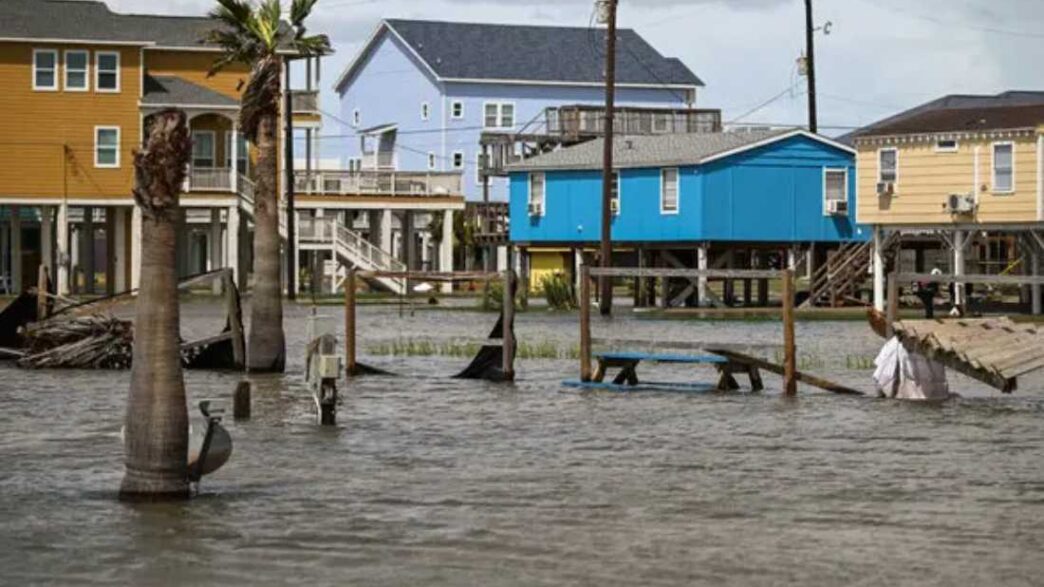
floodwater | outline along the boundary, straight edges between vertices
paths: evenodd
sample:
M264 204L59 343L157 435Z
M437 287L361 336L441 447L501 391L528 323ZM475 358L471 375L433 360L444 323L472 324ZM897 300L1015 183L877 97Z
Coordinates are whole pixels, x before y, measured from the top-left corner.
M570 360L520 360L516 385L496 385L445 379L466 361L449 357L371 357L366 360L404 376L356 380L345 390L337 427L318 427L302 374L307 307L288 307L289 371L281 377L254 377L254 419L227 423L236 449L227 467L205 479L198 498L185 504L143 505L115 501L122 468L119 435L128 383L127 372L26 372L0 365L0 584L390 585L1040 585L1044 579L1044 382L1028 378L1019 392L1006 397L960 377L950 381L963 398L936 405L834 396L804 388L796 401L779 397L780 379L766 373L766 393L703 394L582 392L560 386L560 380L576 377L577 363ZM873 357L880 343L861 322L811 322L798 325L798 344L812 372L870 390L869 372L850 357ZM595 318L595 335L634 339L773 344L782 336L779 323L654 320L624 312L608 326ZM492 314L425 310L400 318L395 308L362 307L359 312L361 345L405 337L475 337L492 327ZM524 341L576 342L576 317L535 311L519 316L518 335ZM186 379L191 398L229 398L238 375L190 372ZM185 309L186 330L204 335L215 327L219 306L193 301ZM654 379L715 379L710 368L645 370ZM319 309L340 325L339 308Z

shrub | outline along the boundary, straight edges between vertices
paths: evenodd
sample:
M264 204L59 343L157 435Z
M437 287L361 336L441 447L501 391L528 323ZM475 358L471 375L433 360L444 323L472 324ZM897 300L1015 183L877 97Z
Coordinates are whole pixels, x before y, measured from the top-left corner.
M572 284L564 272L556 271L556 272L543 276L541 280L541 287L543 291L549 307L554 310L570 310L578 307L576 296Z

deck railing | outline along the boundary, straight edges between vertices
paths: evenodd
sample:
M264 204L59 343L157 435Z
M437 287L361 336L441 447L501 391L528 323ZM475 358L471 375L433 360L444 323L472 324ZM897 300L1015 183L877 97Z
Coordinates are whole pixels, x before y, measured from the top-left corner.
M305 194L330 195L380 195L403 196L439 196L460 195L462 191L462 174L458 172L411 172L389 171L340 171L331 171L295 172L295 192Z

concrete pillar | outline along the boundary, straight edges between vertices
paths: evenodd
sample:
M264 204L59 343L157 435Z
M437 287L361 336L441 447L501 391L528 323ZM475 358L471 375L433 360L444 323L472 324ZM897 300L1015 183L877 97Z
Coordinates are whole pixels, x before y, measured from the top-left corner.
M10 265L11 269L10 273L11 277L12 288L14 292L19 293L23 290L22 267L22 242L20 213L21 211L19 206L11 206L10 208Z
M883 231L880 226L874 226L873 231L872 263L873 269L873 283L874 307L877 311L884 312L886 308L885 301L885 276L883 244L884 238Z
M430 239L430 234L425 232L421 236L421 267L426 270L431 270Z
M959 230L955 230L953 236L953 272L954 276L961 276L965 274L965 261L966 235L965 231ZM962 307L966 305L964 283L955 283L954 288L954 303Z
M416 261L415 232L414 228L415 215L413 211L407 209L404 213L401 235L402 251L401 259L406 265L408 270L417 270Z
M390 254L392 253L392 218L393 212L389 209L385 209L380 212L380 222L379 231L380 237L379 245L381 250Z
M496 250L496 271L501 272L507 269L508 257L508 252L506 246L498 246Z
M1032 314L1039 315L1042 313L1041 286L1038 282L1031 286L1031 299ZM1040 276L1040 254L1035 251L1031 253L1031 274L1035 277Z
M239 246L240 224L239 208L237 204L227 208L226 228L225 232L226 242L224 253L225 265L233 270L233 279L238 286L242 289L245 285L241 282L240 265L240 254Z
M69 241L68 204L64 202L58 206L55 223L56 265L57 265L56 290L59 295L67 295L69 291L69 274L70 264Z
M440 271L449 272L454 270L453 246L454 232L453 228L454 220L454 210L445 210L443 213L442 232L440 243L440 256L439 267ZM452 283L443 283L442 288L443 292L448 293L452 291Z
M115 269L115 280L114 287L117 292L122 292L129 289L128 283L127 268L128 251L127 216L128 209L124 207L113 207L112 211L115 219L115 231L113 241L113 249L111 256Z
M697 280L698 285L697 290L698 302L701 307L705 307L709 306L708 287L708 278L701 276ZM697 249L697 269L703 271L707 270L709 265L709 244L703 243Z
M207 245L208 251L208 270L212 271L224 267L223 260L223 253L221 244L222 238L221 208L211 208L211 222ZM221 290L221 281L214 279L212 286L212 290L214 294L220 294ZM233 159L233 166L235 163L235 159Z
M810 243L810 244L806 252L806 277L810 282L814 275L816 269L815 264L815 243Z
M143 220L141 208L136 204L132 207L130 245L131 253L131 281L130 285L132 289L136 289L140 287L140 282L142 251L142 232Z

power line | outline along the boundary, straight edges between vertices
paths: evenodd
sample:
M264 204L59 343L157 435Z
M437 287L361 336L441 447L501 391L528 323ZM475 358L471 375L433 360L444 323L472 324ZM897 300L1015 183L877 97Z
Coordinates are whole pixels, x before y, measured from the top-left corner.
M799 79L793 83L782 91L754 107L740 115L730 120L725 122L725 124L732 124L768 106L786 95L800 85L802 79Z
M921 14L909 11L904 8L898 8L890 4L886 7L892 11L907 15L907 16L943 26L964 28L970 30L987 33L1027 38L1044 38L1044 33L1036 33L1025 31L1020 31L996 27L976 25L953 20L943 19L933 16ZM873 5L878 6L879 0L874 0Z

